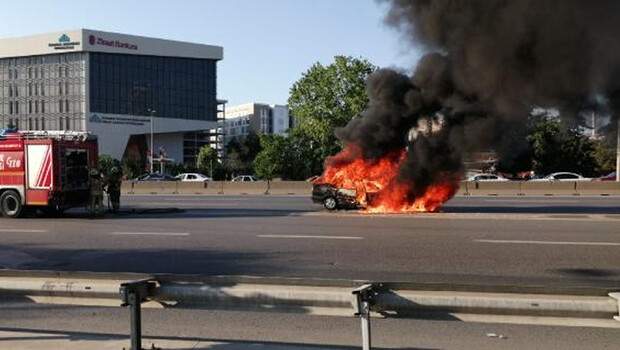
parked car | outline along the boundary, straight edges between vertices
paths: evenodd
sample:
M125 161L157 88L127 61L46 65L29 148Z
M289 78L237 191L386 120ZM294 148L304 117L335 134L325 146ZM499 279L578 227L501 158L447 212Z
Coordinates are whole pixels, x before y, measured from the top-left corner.
M590 181L593 179L584 177L579 174L568 172L557 172L546 176L542 178L537 178L529 181L539 182L570 181Z
M612 172L604 176L600 177L594 180L599 181L616 181L616 172Z
M480 174L476 174L471 176L466 180L469 181L476 181L480 182L485 181L495 181L500 182L509 181L509 180L499 175L493 174L482 173Z
M175 178L183 182L199 182L212 181L212 178L209 177L205 175L198 173L184 173L177 175Z
M155 173L151 173L153 174L145 174L135 179L132 180L135 181L142 182L145 181L178 181L178 179L169 175L165 174Z
M313 184L312 198L313 202L323 204L324 207L329 210L344 209L354 209L362 207L356 198L356 191L352 189L348 189L338 188L329 184Z
M232 179L232 182L254 182L258 180L253 176L251 175L241 175Z

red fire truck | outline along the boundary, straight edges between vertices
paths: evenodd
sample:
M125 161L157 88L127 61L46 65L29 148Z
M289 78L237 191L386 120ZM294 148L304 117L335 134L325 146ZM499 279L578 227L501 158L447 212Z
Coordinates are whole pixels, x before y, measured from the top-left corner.
M0 213L5 217L18 217L28 211L39 209L59 213L68 208L88 205L90 190L89 170L97 167L98 154L97 138L87 133L66 131L11 131L3 130L0 134Z

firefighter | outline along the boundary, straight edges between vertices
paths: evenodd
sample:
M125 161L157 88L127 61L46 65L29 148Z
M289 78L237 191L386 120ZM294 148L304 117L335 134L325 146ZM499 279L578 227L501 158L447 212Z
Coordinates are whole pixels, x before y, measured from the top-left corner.
M103 183L101 175L97 169L92 169L90 172L90 203L89 210L91 217L100 216L103 214Z
M115 166L111 168L109 175L106 180L106 188L111 204L113 213L118 212L120 205L120 199L122 179L122 173L119 167Z

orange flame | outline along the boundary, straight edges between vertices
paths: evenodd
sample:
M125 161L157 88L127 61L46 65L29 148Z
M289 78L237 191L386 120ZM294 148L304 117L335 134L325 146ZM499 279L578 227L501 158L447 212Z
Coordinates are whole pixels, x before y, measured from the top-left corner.
M398 213L421 212L435 212L439 210L442 204L454 196L458 188L458 180L453 176L448 176L448 180L442 180L428 187L424 194L413 199L409 195L414 184L402 182L398 177L399 168L406 156L406 150L394 151L376 160L368 160L363 158L360 149L353 145L348 145L343 151L327 160L325 172L314 183L327 183L339 188L351 189L356 191L356 199L365 209L366 213Z

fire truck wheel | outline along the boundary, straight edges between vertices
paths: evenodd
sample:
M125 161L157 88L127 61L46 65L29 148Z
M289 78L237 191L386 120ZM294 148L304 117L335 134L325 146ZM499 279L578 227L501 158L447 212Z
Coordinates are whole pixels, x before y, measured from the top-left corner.
M323 201L324 207L329 210L336 210L337 208L337 202L335 198L333 197L326 197Z
M20 196L17 192L12 190L8 190L3 193L0 197L0 211L4 217L15 218L19 217L23 211L23 207Z

